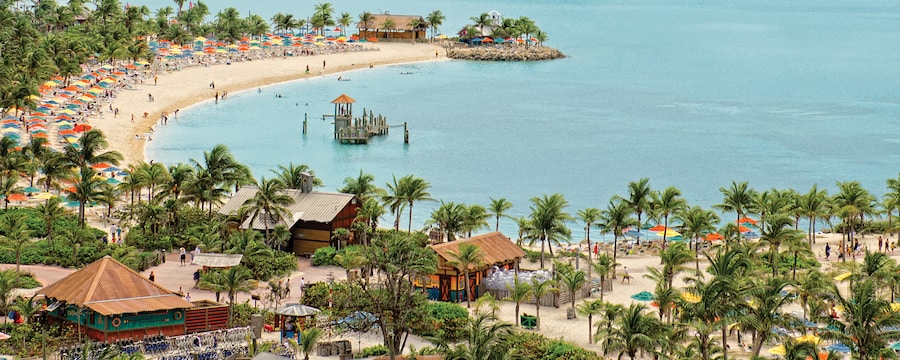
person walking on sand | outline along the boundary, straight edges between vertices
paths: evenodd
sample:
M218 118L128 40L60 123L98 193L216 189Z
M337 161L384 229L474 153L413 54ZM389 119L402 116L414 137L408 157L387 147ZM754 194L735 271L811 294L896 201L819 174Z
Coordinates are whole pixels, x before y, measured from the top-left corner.
M154 85L156 86L158 82L158 76L155 76L154 79Z
M186 249L183 247L179 248L181 266L185 266L186 264Z
M151 272L148 277L148 278L151 282L155 282L155 273L156 272L152 271Z
M327 68L326 67L326 62L323 58L323 69Z
M215 85L214 82L212 82L209 84L209 88L211 89L215 89Z
M219 97L219 93L217 92L216 91L215 98L215 104L218 104Z

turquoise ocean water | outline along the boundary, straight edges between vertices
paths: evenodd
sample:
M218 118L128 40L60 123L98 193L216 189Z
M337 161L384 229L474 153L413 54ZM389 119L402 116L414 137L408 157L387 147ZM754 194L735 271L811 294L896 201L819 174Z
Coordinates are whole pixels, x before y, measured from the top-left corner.
M465 1L376 3L356 0L333 3L337 11L356 15L364 11L425 15L438 8L447 16L442 32L455 34L472 16L495 9L508 17L530 16L551 37L547 44L560 49L570 57L556 61L533 63L492 63L453 61L379 67L342 74L353 81L335 82L337 75L293 82L232 94L221 104L203 103L180 112L180 120L160 128L147 148L147 158L169 164L202 157L202 152L221 142L229 146L239 160L249 165L257 177L272 177L271 168L291 162L309 164L330 191L340 187L344 178L363 171L374 174L382 187L394 175L414 174L432 183L431 194L441 200L487 205L489 197L504 197L513 202L512 215L527 215L530 197L559 192L571 202L570 214L587 207L603 208L613 194L626 194L626 183L647 176L655 189L676 185L690 203L707 206L721 201L719 190L733 180L748 181L755 189L792 188L805 193L814 183L833 191L835 181L858 180L880 197L886 180L900 171L900 4L886 1L709 2L633 1ZM332 140L331 125L320 116L334 111L329 101L343 92L358 100L353 110L364 108L386 115L391 123L409 122L411 143L404 146L400 129L365 146L338 145ZM312 12L312 6L274 2L247 3L235 1L208 1L213 13L229 5L270 18L277 10L303 16ZM413 226L419 228L437 203L415 206ZM515 237L515 224L505 220L500 229ZM309 134L300 134L305 112L310 116ZM161 0L145 3L153 9L171 4ZM584 231L573 223L573 238L580 239Z

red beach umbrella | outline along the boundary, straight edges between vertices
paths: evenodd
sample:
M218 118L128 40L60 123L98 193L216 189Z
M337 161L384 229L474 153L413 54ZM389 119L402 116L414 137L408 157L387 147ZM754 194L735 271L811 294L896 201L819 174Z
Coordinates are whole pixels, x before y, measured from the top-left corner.
M27 199L27 197L23 194L11 194L8 198L8 200L13 201L26 201Z
M665 231L666 229L666 227L662 225L656 225L658 226L651 227L649 230L649 231L656 232Z
M91 166L93 169L98 170L104 169L110 167L110 165L106 163L98 163Z
M89 125L85 124L78 124L80 125L76 125L73 129L73 131L78 132L84 132L92 129L93 128Z
M750 223L748 224L756 225L757 223L757 221L751 218L747 217L742 217L744 218L741 218L737 221L741 224L745 224Z
M709 241L724 240L724 236L720 235L722 234L714 233L712 233L705 236L705 240Z

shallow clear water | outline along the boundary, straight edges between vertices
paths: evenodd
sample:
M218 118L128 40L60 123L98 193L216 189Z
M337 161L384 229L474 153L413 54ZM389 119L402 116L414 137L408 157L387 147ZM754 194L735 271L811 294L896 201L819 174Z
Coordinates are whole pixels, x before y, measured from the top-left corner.
M836 181L859 180L875 194L884 193L884 181L900 172L900 73L896 72L900 48L893 45L900 34L900 4L874 1L804 2L705 3L558 1L451 1L439 4L446 17L444 32L455 32L471 15L495 9L509 17L529 16L551 36L548 44L570 55L564 60L536 63L486 63L455 61L379 67L343 74L353 81L339 82L332 76L283 84L232 94L221 104L204 103L181 111L179 120L159 129L147 149L148 158L169 163L198 158L215 144L224 143L259 176L272 177L270 169L289 162L309 164L331 191L363 169L383 185L394 175L414 174L432 183L431 195L445 201L488 204L488 197L504 197L514 202L513 215L527 215L530 197L562 192L571 203L570 214L587 207L603 208L612 194L624 194L627 182L649 176L653 187L678 186L691 203L707 206L721 201L719 188L744 179L757 189L792 187L804 193L813 183L832 190ZM330 101L344 92L357 100L355 113L364 107L386 116L391 124L409 123L411 144L403 145L401 128L365 146L339 145L332 140L331 125L320 116L334 111ZM390 3L391 14L425 14L434 9L430 5ZM435 203L415 205L414 227L422 225ZM337 10L356 14L374 8L353 0ZM310 116L309 135L300 134L304 113ZM516 233L511 221L500 225L509 236ZM276 5L266 4L260 14L277 11ZM312 11L305 9L285 10L299 15ZM244 13L246 5L231 0ZM580 239L582 229L572 233Z

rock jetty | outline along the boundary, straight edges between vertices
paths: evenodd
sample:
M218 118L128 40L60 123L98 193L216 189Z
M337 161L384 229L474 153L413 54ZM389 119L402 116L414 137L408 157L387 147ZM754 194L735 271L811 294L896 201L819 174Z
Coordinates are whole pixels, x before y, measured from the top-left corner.
M448 48L447 53L448 57L454 59L489 61L538 61L556 59L566 57L563 53L556 49L548 47L538 46L519 46L505 47L478 46L474 47L460 47Z

